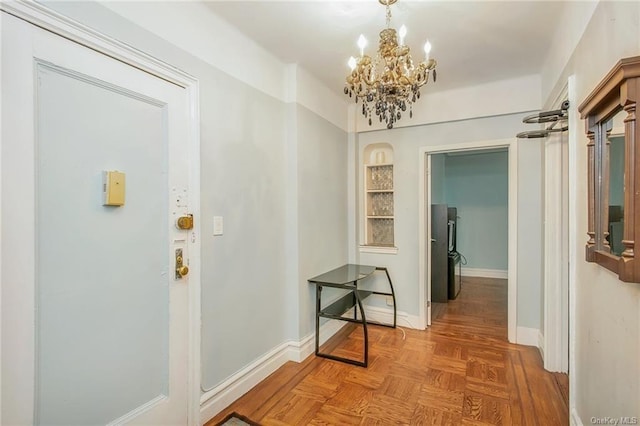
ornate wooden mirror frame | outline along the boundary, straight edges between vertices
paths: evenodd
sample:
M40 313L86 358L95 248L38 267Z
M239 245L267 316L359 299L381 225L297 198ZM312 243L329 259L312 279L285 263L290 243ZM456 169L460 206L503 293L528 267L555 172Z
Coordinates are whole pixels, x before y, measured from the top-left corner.
M640 56L620 60L583 102L579 107L581 118L585 119L586 131L588 138L588 233L589 239L586 245L586 261L597 263L618 274L620 280L628 282L640 282L640 253L636 259L635 242L640 240L640 151L640 134L636 112L637 101L640 97ZM612 252L609 240L609 166L611 121L621 111L625 111L624 124L624 185L622 221L622 250L619 256Z

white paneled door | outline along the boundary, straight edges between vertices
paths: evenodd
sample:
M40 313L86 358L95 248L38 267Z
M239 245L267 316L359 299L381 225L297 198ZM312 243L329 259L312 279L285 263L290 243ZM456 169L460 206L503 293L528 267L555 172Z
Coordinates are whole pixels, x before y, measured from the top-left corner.
M189 212L191 198L189 172L189 107L186 89L2 12L2 212L2 425L188 424L188 420L189 286L197 277L176 275L176 251L180 249L186 265L196 234L176 227L177 218ZM124 205L104 205L104 171L119 171L124 177L110 185L124 188Z

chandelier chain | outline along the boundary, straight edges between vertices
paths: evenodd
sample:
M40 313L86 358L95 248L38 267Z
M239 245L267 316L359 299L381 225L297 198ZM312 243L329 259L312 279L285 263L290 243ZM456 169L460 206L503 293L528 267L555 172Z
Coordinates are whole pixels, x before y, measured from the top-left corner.
M392 19L391 9L389 4L387 4L386 7L386 25L387 29L389 29L391 24L391 17Z

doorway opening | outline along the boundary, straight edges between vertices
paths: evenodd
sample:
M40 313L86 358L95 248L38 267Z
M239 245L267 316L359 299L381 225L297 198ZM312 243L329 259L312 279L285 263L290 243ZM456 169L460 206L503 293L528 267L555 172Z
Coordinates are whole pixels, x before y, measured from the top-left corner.
M458 321L469 321L473 323L489 321L504 332L503 336L506 340L507 306L508 227L508 148L485 149L431 154L431 205L431 238L429 246L431 253L430 273L431 277L432 320L442 319L445 313L454 314ZM447 306L464 306L466 313L461 315L458 308L448 311ZM493 291L483 292L491 287Z
M434 246L439 241L433 234L434 214L437 209L444 211L442 205L446 204L447 217L446 223L448 230L439 237L446 238L445 249L447 276L452 262L455 276L460 274L463 263L467 262L463 275L487 275L493 279L507 279L507 337L510 342L516 342L516 311L517 307L516 286L517 216L517 148L515 139L491 141L482 141L463 144L428 147L421 148L420 163L420 236L419 258L420 282L419 296L424 303L420 303L420 317L425 328L431 324L435 308L441 307L433 303L447 303L443 298L442 284L432 283L432 268L433 256L439 256ZM503 159L506 178L504 192L500 196L504 198L505 210L502 218L499 214L495 219L502 222L503 228L500 232L504 234L493 240L502 241L500 251L504 250L505 258L491 260L482 258L489 250L480 251L479 257L474 256L474 260L481 263L470 264L463 247L469 242L460 240L478 238L470 234L462 236L461 231L466 226L468 231L473 230L472 226L482 226L483 222L482 216L487 214L486 208L473 209L462 205L458 194L449 198L442 191L442 182L438 180L443 171L438 168L449 159L449 163L458 165L478 163L473 161L473 157L489 159L493 161ZM456 235L455 244L449 244L450 235ZM486 266L482 268L478 266L483 262L487 265L497 265L492 268ZM456 294L457 290L455 284L452 289L452 297ZM456 212L449 211L449 207L456 207ZM447 297L450 292L447 279ZM453 233L451 229L450 220L453 220ZM433 210L432 205L440 205ZM462 255L456 260L456 254ZM453 262L449 260L453 256Z

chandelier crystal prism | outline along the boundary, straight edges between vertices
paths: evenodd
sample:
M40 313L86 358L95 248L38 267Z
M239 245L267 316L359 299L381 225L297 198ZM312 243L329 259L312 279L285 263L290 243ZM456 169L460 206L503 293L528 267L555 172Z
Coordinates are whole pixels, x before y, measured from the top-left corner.
M344 93L355 98L356 104L362 99L362 113L371 125L374 112L380 122L384 121L390 130L408 108L410 118L413 114L412 107L414 102L420 98L420 88L428 82L430 73L433 73L433 81L436 81L436 69L437 62L429 56L431 45L428 40L424 45L425 59L416 66L412 59L409 47L404 44L404 39L407 31L404 25L399 29L399 43L397 31L390 27L391 15L390 6L398 0L378 0L386 9L386 28L380 32L379 46L375 60L363 53L368 41L361 34L357 42L361 55L357 58L351 57L348 62L351 72L347 77Z

